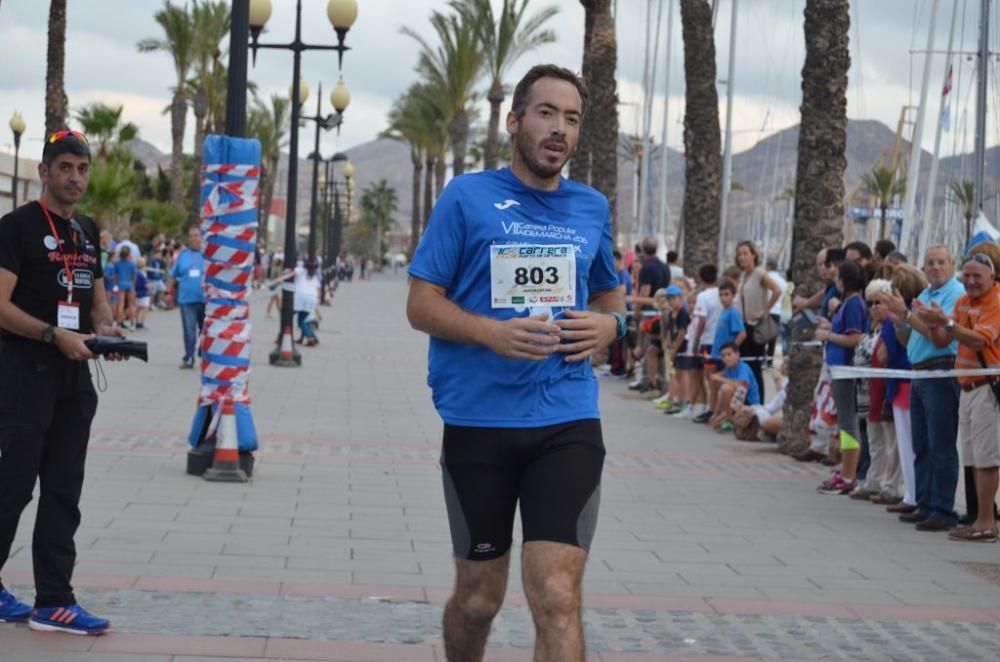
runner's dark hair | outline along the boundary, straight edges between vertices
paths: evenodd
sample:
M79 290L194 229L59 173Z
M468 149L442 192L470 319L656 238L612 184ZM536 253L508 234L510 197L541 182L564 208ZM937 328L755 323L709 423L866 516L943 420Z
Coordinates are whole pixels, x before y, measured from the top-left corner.
M569 69L553 64L544 64L532 67L516 85L512 99L512 111L517 118L522 118L527 109L528 99L534 83L543 78L553 78L569 82L575 86L581 98L581 115L585 114L588 102L588 92L583 79Z

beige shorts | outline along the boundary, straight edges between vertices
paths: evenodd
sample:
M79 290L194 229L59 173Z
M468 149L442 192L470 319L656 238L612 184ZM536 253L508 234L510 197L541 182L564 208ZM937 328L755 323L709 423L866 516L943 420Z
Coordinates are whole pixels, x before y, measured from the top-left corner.
M959 427L958 432L960 441L963 466L972 466L978 468L1000 467L1000 409L990 387L985 385L971 391L961 393L959 411Z

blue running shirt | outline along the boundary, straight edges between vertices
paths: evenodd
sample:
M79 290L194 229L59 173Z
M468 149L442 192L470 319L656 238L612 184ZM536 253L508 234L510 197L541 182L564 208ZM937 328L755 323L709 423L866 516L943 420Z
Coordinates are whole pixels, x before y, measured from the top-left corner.
M574 309L585 310L591 295L619 287L613 259L608 199L591 187L563 178L557 191L543 191L527 187L507 168L453 178L439 198L408 271L411 276L445 288L448 298L468 312L501 320L548 312L551 319L559 319L564 308L548 308L539 302L519 308L492 308L490 246L519 245L573 245L575 252L576 293ZM540 362L503 358L486 347L461 344L430 337L428 381L436 409L446 424L478 427L533 428L598 417L598 385L589 362L567 363L566 354L557 353Z

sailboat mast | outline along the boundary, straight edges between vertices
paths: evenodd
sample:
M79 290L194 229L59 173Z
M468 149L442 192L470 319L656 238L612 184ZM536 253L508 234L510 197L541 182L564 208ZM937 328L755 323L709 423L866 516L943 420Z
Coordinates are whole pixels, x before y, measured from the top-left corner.
M726 259L728 212L732 173L732 125L734 94L734 84L738 7L738 0L732 0L731 31L729 50L729 64L727 80L727 103L725 140L721 189L721 200L717 262L721 268Z
M661 146L661 169L659 203L659 214L658 233L666 242L667 225L669 218L669 214L667 194L669 159L668 143L669 109L671 70L672 57L673 13L674 2L668 1L665 77L664 96L664 107Z
M977 79L978 85L976 107L974 183L974 193L977 211L982 211L984 199L986 120L988 85L989 51L989 28L991 0L981 0L979 57ZM967 242L972 237L966 237Z
M922 151L922 138L926 117L926 110L929 87L931 62L933 55L936 23L939 0L934 0L931 10L924 67L922 78L920 102L918 108L915 131L912 140L904 200L903 216L899 250L907 254L911 254L911 235L916 219L916 195L918 186L921 155ZM930 219L922 219L924 223L928 223Z
M939 166L939 158L942 134L947 112L950 124L950 111L948 111L949 96L952 86L952 72L954 39L958 12L958 3L955 2L953 8L945 66L944 81L942 87L941 105L936 129L934 150L929 178L925 194L916 263L922 265L922 259L929 244L930 232L932 225L936 225L934 213L934 203L936 191L936 183Z

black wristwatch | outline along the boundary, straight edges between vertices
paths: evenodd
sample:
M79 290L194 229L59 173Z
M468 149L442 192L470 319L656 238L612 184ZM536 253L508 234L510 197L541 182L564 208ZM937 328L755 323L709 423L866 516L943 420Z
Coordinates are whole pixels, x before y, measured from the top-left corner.
M54 342L55 332L56 328L52 325L48 325L45 329L42 334L41 338L43 342L50 344Z

